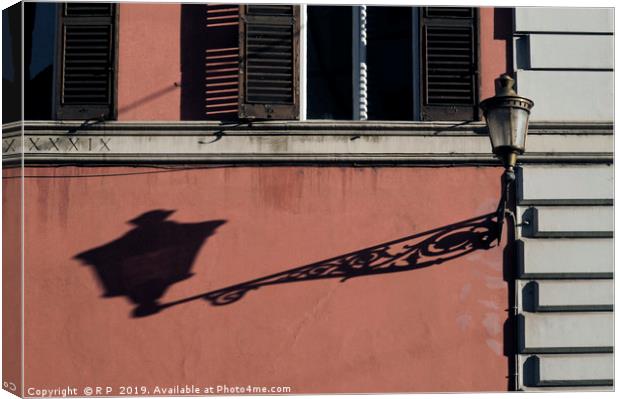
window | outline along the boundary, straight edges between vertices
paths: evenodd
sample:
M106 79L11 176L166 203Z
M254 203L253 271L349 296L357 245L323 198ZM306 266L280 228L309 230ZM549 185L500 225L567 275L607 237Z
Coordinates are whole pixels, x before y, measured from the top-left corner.
M239 6L228 4L203 6L194 4L183 4L183 10L182 27L183 41L190 44L189 48L196 49L196 42L203 40L204 48L200 47L196 50L183 51L181 63L183 80L182 110L189 110L182 118L187 119L202 119L221 120L234 119L238 118L239 100L239 77L240 65L239 42ZM201 31L200 26L206 27ZM200 70L204 68L204 75ZM204 58L198 54L204 54Z
M300 5L211 5L183 4L181 19L181 120L294 120L298 119L443 120L474 120L478 118L477 35L477 9L457 7L307 6L302 17ZM26 119L116 119L117 5L109 3L25 3L25 47L33 50L25 56Z
M365 62L367 66L366 76L367 82L367 120L413 120L413 73L413 20L411 7L367 7L366 35L367 39Z
M197 37L195 32L184 33L190 41L204 39L204 58L196 57L191 54L183 55L182 65L186 100L183 108L191 109L192 118L217 120L238 119L299 119L299 35L300 7L283 5L255 5L239 6L223 4L200 6L183 4L185 19L193 30L200 30L203 23L200 16L206 16L205 30ZM204 74L201 79L196 79L196 70L204 65ZM204 104L201 104L201 87L204 87ZM190 26L181 28L187 30Z
M4 101L2 103L2 122L5 123L21 120L21 91L22 79L20 66L22 55L21 49L22 11L20 2L1 11L3 20L2 25L2 76L3 84L2 88Z
M307 93L302 93L307 103L307 119L431 120L477 120L477 14L474 8L450 7L369 7L307 6L307 29L300 34L306 36L307 54L304 67L307 73ZM242 6L240 31L241 55L239 113L240 118L275 119L298 119L299 71L299 6Z
M239 117L245 119L297 119L299 115L299 31L300 7L283 5L247 5L241 7L241 24L239 29L240 57L240 76Z
M322 7L308 6L308 118L312 119L330 116L336 119L401 120L477 120L477 14L475 8L445 7L428 7L424 8L371 6L349 7ZM342 102L348 99L354 107L349 113L336 106L337 112L329 112L328 106L337 101ZM343 70L348 67L352 73L348 74ZM353 25L346 24L352 17ZM345 40L346 34L353 40Z
M116 27L117 5L110 3L41 3L25 2L24 7L24 46L27 50L24 55L25 119L73 119L82 120L115 118L116 56Z
M307 46L306 78L307 119L322 119L349 120L353 119L353 106L352 95L353 91L352 46L352 14L351 7L339 6L308 6L307 11L307 30L306 34Z
M67 3L60 6L60 19L58 35L59 44L58 59L56 71L56 91L54 107L57 119L111 119L115 117L114 97L115 93L116 49L116 5L109 3Z
M25 78L24 85L25 96L24 101L25 119L50 119L52 115L52 98L54 90L54 61L56 44L57 18L57 4L41 2L33 3L28 1L24 5L24 39L25 43L24 62L24 74Z
M421 34L422 95L421 112L421 120L472 120L477 119L477 80L477 19L476 10L472 8L428 7L423 9L420 26Z

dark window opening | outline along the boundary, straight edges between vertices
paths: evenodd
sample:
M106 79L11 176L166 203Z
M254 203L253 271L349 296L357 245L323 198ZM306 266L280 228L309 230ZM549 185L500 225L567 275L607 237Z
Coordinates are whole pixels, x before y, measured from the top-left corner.
M2 61L3 96L2 109L2 122L5 123L21 120L22 87L21 52L22 46L21 39L22 3L18 3L3 10L2 15L3 20L2 49L3 56Z
M330 119L349 120L353 118L352 75L352 8L345 6L307 6L307 13L307 119Z
M368 71L368 119L373 120L413 120L413 114L412 21L411 7L368 7L367 37L368 39L366 60Z
M34 3L26 2L24 6L24 48L28 49L24 55L25 77L25 102L24 107L25 119L34 120L48 120L52 118L53 91L54 76L53 72L56 24L57 24L56 3Z

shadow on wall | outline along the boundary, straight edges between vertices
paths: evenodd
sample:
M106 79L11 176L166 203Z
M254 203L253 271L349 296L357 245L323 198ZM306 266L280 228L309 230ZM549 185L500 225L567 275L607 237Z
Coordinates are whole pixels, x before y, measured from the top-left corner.
M213 305L227 305L240 300L247 292L267 286L321 279L336 278L344 282L350 278L408 271L441 264L478 250L485 250L493 247L498 237L498 225L494 214L489 214L377 245L307 265L291 269L214 291L159 305L160 310L192 301L201 299L209 302Z
M512 29L513 23L513 9L497 7L498 8L494 8L494 26L493 28L495 40L505 40L506 44L506 60L505 60L507 68L506 73L511 74L513 73L513 62L512 58L513 50L513 33ZM496 80L496 91L499 87L499 84Z
M181 43L180 47L181 55L181 120L201 120L206 119L205 109L206 105L205 98L205 84L206 80L205 67L205 57L208 39L205 37L206 33L206 5L196 4L181 4Z
M167 308L202 299L216 306L230 304L239 300L248 292L266 286L321 279L336 278L344 282L350 278L408 271L441 264L478 250L486 250L494 247L498 236L498 225L494 214L485 215L338 256L231 286L167 303L158 303L169 286L192 276L190 271L198 251L206 239L215 233L216 229L227 221L219 220L196 223L179 223L165 220L175 211L155 210L146 213L130 221L136 227L117 240L79 254L74 257L94 267L104 289L103 297L126 296L137 305L132 314L134 318L148 316Z
M227 221L217 220L195 223L182 223L166 220L174 211L170 210L152 210L128 222L137 226L118 239L99 247L80 253L74 257L85 264L93 266L104 290L103 297L127 296L136 306L133 311L133 317L140 317L155 313L162 307L158 302L169 286L192 276L191 269L197 254L206 239L214 234L217 228Z
M237 120L237 114L239 67L238 32L239 26L238 5L192 4L181 4L181 41L180 45L181 73L181 120L203 120L232 121Z

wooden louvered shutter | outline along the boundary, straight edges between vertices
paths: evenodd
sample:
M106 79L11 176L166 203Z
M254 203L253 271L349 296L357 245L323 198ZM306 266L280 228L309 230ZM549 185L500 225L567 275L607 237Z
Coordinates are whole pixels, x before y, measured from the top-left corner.
M241 7L241 22L239 31L240 53L240 79L239 118L244 119L297 119L299 115L299 6L277 5L247 5Z
M239 84L239 42L238 38L239 22L239 6L230 4L206 5L206 39L205 60L206 70L205 77L206 97L205 108L207 119L234 119L238 116Z
M67 3L62 5L59 36L61 44L59 55L58 82L56 112L58 119L77 119L84 120L94 118L111 119L115 117L114 107L116 28L116 5L111 3Z
M421 114L423 120L449 121L454 120L474 120L478 119L477 110L478 91L477 64L477 13L475 8L445 7L426 7L421 14L422 66L422 95Z

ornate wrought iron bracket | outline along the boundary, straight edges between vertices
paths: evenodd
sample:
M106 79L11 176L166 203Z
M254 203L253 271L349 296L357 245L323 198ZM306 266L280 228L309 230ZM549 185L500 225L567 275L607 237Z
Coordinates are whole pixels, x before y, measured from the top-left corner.
M496 213L498 233L497 231L498 246L501 241L501 237L503 228L504 220L506 216L510 216L513 222L513 225L516 229L516 218L513 212L506 207L509 199L511 187L514 184L516 177L513 166L508 166L505 170L501 178L501 196Z

